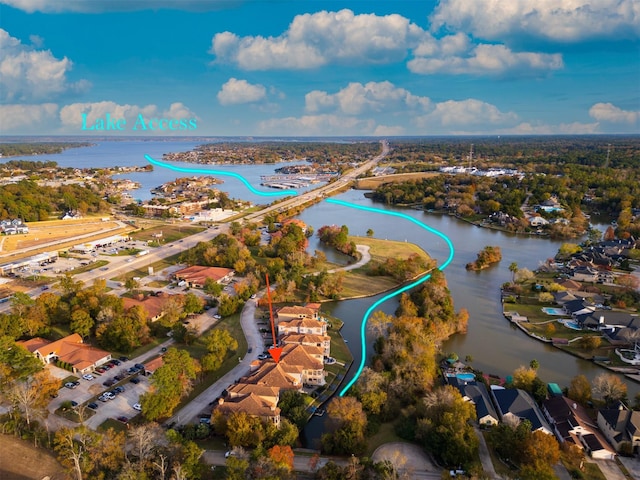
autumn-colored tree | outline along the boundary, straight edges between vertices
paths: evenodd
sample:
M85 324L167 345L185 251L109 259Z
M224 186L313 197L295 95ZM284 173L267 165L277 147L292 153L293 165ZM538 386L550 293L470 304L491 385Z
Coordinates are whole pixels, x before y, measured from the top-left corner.
M606 405L612 405L613 403L626 397L627 393L627 386L619 377L613 374L603 373L594 378L592 385L593 394L597 395L603 399Z
M597 336L591 335L587 336L585 335L578 340L579 345L586 351L592 351L600 347L601 343L601 338Z
M52 377L47 370L41 370L26 378L16 381L9 390L8 399L22 412L28 426L34 415L46 415L46 409L53 394L56 393L59 387L59 381Z
M513 376L513 386L527 391L531 391L533 384L534 380L537 376L537 372L536 369L530 367L520 366L514 371Z
M269 456L277 466L286 468L288 471L292 471L294 466L294 453L290 446L284 446L276 445L267 451Z
M574 377L572 379L569 386L567 396L571 399L583 405L590 401L592 396L592 390L590 381L588 380L586 376L581 374Z
M329 404L327 409L329 429L329 433L325 433L321 439L324 450L328 453L338 454L351 453L359 453L366 447L365 431L367 424L367 418L362 408L362 404L354 397L339 397L333 399Z

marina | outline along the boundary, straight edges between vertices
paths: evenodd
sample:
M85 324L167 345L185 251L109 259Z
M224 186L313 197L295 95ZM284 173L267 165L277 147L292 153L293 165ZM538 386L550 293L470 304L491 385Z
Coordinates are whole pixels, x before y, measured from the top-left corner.
M304 175L298 174L288 174L266 175L261 175L261 185L266 187L278 189L295 189L307 187L311 185L323 182L327 182L338 175L334 173L329 173L317 174L305 173Z

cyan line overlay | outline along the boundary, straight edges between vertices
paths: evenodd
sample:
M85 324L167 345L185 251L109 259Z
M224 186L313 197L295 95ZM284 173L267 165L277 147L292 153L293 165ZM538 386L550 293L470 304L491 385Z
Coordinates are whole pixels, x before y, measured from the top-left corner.
M151 164L179 172L192 174L193 173L211 175L229 176L239 180L253 193L258 195L270 197L277 196L297 195L296 190L283 190L276 192L263 192L255 189L243 176L233 172L228 172L216 170L211 170L198 168L184 167L180 167L172 165L156 160L145 153L145 157Z
M361 328L361 338L362 354L360 364L356 373L349 383L340 391L339 396L344 396L347 392L359 378L365 365L366 353L366 325L370 315L381 303L419 285L430 278L432 274L428 274L415 281L379 299L370 306L365 313L362 319ZM358 205L335 199L326 199L326 202L344 206L365 211L403 218L440 237L446 242L450 250L448 258L438 269L442 271L450 264L454 256L454 248L450 239L440 231L436 230L406 214Z

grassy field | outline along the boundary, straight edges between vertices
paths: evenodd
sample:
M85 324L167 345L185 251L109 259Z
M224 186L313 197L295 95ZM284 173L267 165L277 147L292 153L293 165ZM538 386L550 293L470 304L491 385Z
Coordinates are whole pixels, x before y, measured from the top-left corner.
M414 173L410 173L387 175L365 178L356 180L356 188L364 190L372 190L385 183L397 183L431 177L439 175L439 172L416 172Z
M395 442L407 442L395 433L393 423L382 423L377 433L368 438L367 443L367 456L371 457L377 448L383 444Z
M114 281L123 282L131 278L138 277L142 278L148 276L148 267L153 267L154 272L159 272L164 269L173 266L178 262L178 258L180 254L178 253L148 265L145 265L136 269L130 271L122 275L109 279Z
M371 276L367 275L370 265L365 265L359 268L345 272L341 298L346 298L360 296L369 296L392 289L398 286L398 282L393 278L385 276ZM403 259L407 259L412 255L416 254L426 259L430 258L428 254L418 246L411 243L355 236L349 238L359 245L366 245L370 247L370 253L372 262L384 263L388 258Z

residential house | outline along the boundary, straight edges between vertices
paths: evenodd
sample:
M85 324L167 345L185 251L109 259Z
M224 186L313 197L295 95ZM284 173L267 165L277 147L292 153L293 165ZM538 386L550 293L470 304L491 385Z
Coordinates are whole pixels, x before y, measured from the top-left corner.
M473 380L465 380L454 375L452 376L444 376L447 383L457 388L460 392L464 400L473 403L476 409L477 420L480 425L497 425L499 421L499 417L491 401L490 396L484 384Z
M610 409L602 409L598 411L597 423L601 430L612 445L619 452L623 443L629 442L635 451L640 445L640 412L628 410L624 404L619 403L618 408Z
M534 216L528 218L530 226L534 227L538 227L545 226L549 224L549 221L544 218L540 216Z
M315 309L308 306L286 306L277 310L276 315L277 322L286 321L296 319L310 319L319 320L319 313L318 309Z
M254 393L242 396L237 396L226 400L220 396L217 404L213 409L213 415L217 411L226 417L234 413L243 412L250 416L259 418L264 421L272 422L276 427L280 427L280 408L278 408L276 403L273 403Z
M327 323L319 320L308 318L300 318L302 319L297 319L285 321L280 321L277 326L278 331L278 335L299 334L309 334L313 335L326 336L327 330Z
M258 370L243 378L239 383L247 383L256 385L260 385L278 388L280 390L297 390L301 391L303 387L302 378L302 373L301 369L297 372L291 372L291 369L285 370L280 363L268 362L263 362L260 366Z
M571 315L572 317L576 318L580 315L592 313L596 310L595 306L583 300L572 300L574 301L569 301L563 304L563 308L567 314Z
M553 292L552 294L554 298L554 302L559 305L562 305L570 301L577 300L577 297L570 292L568 291L556 291L558 292Z
M541 431L545 433L553 435L553 432L544 415L531 396L526 392L520 389L515 389L511 388L507 389L493 385L491 388L491 394L497 409L501 421L512 419L523 420L528 420L531 424L532 431Z
M153 375L157 369L163 365L163 358L164 357L160 356L149 361L144 364L144 374L148 376Z
M300 372L301 382L305 385L321 386L325 385L325 378L326 374L323 361L324 357L324 349L320 347L294 344L286 344L283 348L279 363L286 372L296 376Z
M29 233L29 227L20 219L14 219L12 220L2 220L0 223L0 233L7 235L24 234Z
M112 358L109 352L84 344L82 338L79 334L75 333L53 342L38 337L25 341L16 342L31 352L46 365L58 361L63 362L70 365L74 373L82 374L90 372L96 367L107 362Z
M322 348L325 357L330 357L331 337L327 335L299 334L294 334L285 335L279 340L283 344L295 344Z
M596 422L592 421L586 410L580 405L565 396L555 396L543 401L542 409L560 443L566 442L575 445L584 450L593 458L600 459L613 459L616 454L615 450L608 442L598 427Z
M198 288L203 288L207 280L210 279L218 283L228 283L234 275L235 273L233 269L218 267L211 267L195 265L179 270L174 273L175 278L179 281L185 281L189 287Z
M572 277L575 281L586 282L593 282L595 283L598 279L598 271L593 268L588 266L580 267L574 269L572 273Z

